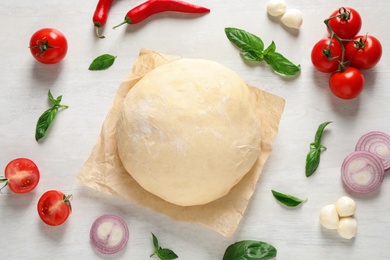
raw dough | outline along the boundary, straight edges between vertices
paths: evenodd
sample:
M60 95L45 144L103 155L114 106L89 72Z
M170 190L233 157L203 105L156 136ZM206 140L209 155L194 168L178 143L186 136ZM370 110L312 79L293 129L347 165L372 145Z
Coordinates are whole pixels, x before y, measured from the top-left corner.
M118 152L124 167L143 188L169 202L183 206L201 205L217 199L227 194L232 187L251 169L259 155L261 138L260 121L255 112L255 97L251 95L245 82L234 72L221 64L207 60L193 59L181 59L156 68L147 74L130 90L123 103L117 123Z

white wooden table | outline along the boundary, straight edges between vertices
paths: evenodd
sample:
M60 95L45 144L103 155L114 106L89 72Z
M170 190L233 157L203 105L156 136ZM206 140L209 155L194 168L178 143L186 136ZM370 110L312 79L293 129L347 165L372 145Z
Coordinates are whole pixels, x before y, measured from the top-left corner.
M369 33L381 40L383 47L383 57L378 66L364 73L367 85L359 98L347 101L336 98L331 94L327 86L328 75L315 71L310 60L310 49L319 39L327 35L323 21L333 10L341 7L339 1L308 1L286 0L288 8L300 8L305 19L299 32L291 32L266 15L266 0L228 1L193 1L212 9L210 14L194 18L175 14L160 14L138 25L118 27L115 31L110 28L121 22L127 10L142 2L130 0L114 1L104 33L107 39L101 40L95 36L91 18L97 1L2 0L0 4L1 93L0 98L0 168L4 168L9 161L18 157L28 157L35 161L41 170L41 182L31 194L17 195L5 188L0 196L0 259L102 259L107 258L96 253L90 245L89 230L94 219L105 213L117 214L126 220L130 229L130 240L125 250L115 257L122 259L148 259L153 250L151 232L157 235L163 247L171 248L179 255L179 259L193 260L206 259L221 259L227 246L239 240L254 239L270 243L278 249L278 259L390 259L389 241L390 233L390 177L386 176L380 191L373 196L357 199L358 234L354 240L344 240L334 232L320 228L318 213L322 207L333 202L346 193L340 181L340 166L342 161L353 149L358 138L367 131L377 130L389 133L390 67L389 1L344 1L345 5L353 7L359 11L363 19L362 34ZM177 222L167 217L119 198L102 194L81 185L76 179L78 171L88 157L99 135L100 129L119 83L128 73L141 48L147 48L163 53L192 58L204 58L219 62L235 70L248 83L285 98L286 106L274 146L244 217L233 237L227 238L196 224ZM267 45L274 39L278 51L302 67L301 75L289 80L276 75L264 63L252 67L241 59L237 49L226 39L224 27L237 27L259 35ZM30 36L37 30L44 27L55 27L66 35L69 45L68 55L60 64L43 66L34 60L28 48ZM36 204L41 194L49 189L57 189L73 196L73 212L66 223L58 227L50 227L43 224L36 213ZM36 119L48 107L47 92L50 88L54 96L63 95L63 103L69 105L69 109L60 112L45 141L38 144L34 138ZM334 121L327 129L322 141L329 149L322 154L319 170L310 178L304 176L305 157L318 125L326 121ZM270 193L271 188L309 199L298 209L288 209L277 203ZM104 52L117 56L115 63L108 71L92 72L87 69L93 59Z

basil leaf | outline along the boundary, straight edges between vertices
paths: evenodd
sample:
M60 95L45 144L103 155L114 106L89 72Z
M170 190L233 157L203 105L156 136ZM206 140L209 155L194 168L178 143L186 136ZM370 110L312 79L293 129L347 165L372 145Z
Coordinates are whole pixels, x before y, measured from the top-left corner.
M155 249L156 252L159 248L158 240L156 236L152 233L153 244Z
M264 54L265 55L272 55L270 54L275 53L276 49L276 45L273 40L272 43L265 49Z
M39 117L36 127L36 131L35 136L36 141L37 141L44 137L49 127L53 121L58 112L58 108L51 108L47 110Z
M274 71L282 75L288 76L292 76L296 74L301 70L300 65L296 65L284 57L284 56L277 52L273 52L266 55L264 55L264 59L268 65L269 64L272 67Z
M269 244L261 241L249 240L244 240L235 243L229 246L224 253L223 260L265 260L274 259L277 254L276 248Z
M166 260L177 259L178 257L172 250L164 248L160 248L157 253L158 257L162 260Z
M103 54L94 59L90 65L88 69L93 71L104 70L112 66L116 58L117 57L109 54Z
M278 192L279 191L271 190L273 195L279 202L288 207L295 207L299 205L303 202L307 201L307 199L301 199L291 195Z
M36 125L35 136L36 141L37 141L44 137L51 124L52 124L58 112L59 108L68 108L68 106L60 104L61 100L62 100L62 96L58 96L55 100L49 89L48 94L48 96L50 101L53 105L53 106L45 111L39 118Z
M330 121L320 124L316 132L314 142L310 144L310 149L306 157L305 173L306 177L309 177L315 172L319 165L321 152L327 148L321 144L321 142L322 136L326 126L332 122Z
M309 177L315 172L319 165L320 161L320 157L321 149L319 148L312 148L308 153L306 159L306 164L305 171L306 177Z
M249 61L258 62L263 60L263 55L259 55L255 53L248 51L241 51L240 53L243 58Z
M240 29L234 28L225 28L225 33L228 39L234 44L243 52L249 52L257 57L261 60L262 60L262 53L264 49L264 44L262 40L257 36L255 35Z
M292 76L297 74L301 70L300 65L296 65L294 64L279 53L276 52L276 46L273 41L264 51L264 43L259 37L244 30L235 28L225 28L225 33L228 39L240 49L240 53L243 58L250 61L257 61L257 62L265 60L267 64L269 64L273 70L281 75L288 76Z
M163 248L160 247L159 244L157 237L152 233L153 244L154 246L154 252L149 256L151 257L155 255L156 255L162 260L168 260L177 259L178 257L171 249Z
M321 124L320 124L316 132L315 137L315 142L314 140L315 144L316 144L320 145L322 136L325 128L328 124L333 123L330 121L326 122L325 122Z

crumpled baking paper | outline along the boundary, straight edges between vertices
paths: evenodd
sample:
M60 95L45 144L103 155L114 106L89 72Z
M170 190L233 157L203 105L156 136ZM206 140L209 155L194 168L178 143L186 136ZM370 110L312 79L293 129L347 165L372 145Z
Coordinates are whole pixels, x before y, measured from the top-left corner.
M122 197L130 201L157 211L179 221L186 221L200 224L217 232L226 237L232 236L244 214L251 197L254 192L264 165L272 149L272 143L278 132L278 127L284 108L285 102L283 98L248 85L257 104L257 113L261 123L262 135L261 152L257 161L249 173L237 184L231 190L226 196L204 205L196 206L178 206L165 201L143 189L127 172L121 162L117 150L116 131L115 126L121 106L127 94L136 83L147 73L156 67L181 58L182 57L166 55L142 48L129 75L121 83L114 98L113 104L102 126L101 133L89 157L81 169L77 177L81 183L98 191L113 195Z

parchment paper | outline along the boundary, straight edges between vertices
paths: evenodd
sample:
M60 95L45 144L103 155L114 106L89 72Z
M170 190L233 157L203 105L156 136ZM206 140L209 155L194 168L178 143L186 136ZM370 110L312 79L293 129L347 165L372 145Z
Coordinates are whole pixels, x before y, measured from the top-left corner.
M205 205L184 207L175 205L165 201L143 189L127 172L124 168L117 153L116 132L115 126L122 102L131 89L144 75L156 67L181 58L177 56L164 55L147 49L141 49L139 56L132 68L130 75L122 81L114 98L113 104L102 126L101 133L89 157L81 169L77 177L85 185L99 191L113 195L119 196L164 214L178 221L185 221L198 223L219 233L224 236L229 237L234 233L243 216L250 199L255 189L264 165L272 149L272 143L278 131L278 127L284 108L285 101L280 97L266 92L254 87L249 86L251 92L258 105L257 114L260 119L263 139L261 144L262 149L258 159L251 170L226 196Z

